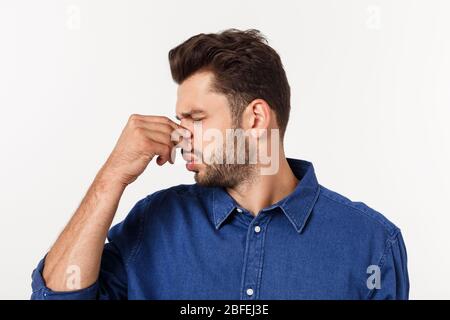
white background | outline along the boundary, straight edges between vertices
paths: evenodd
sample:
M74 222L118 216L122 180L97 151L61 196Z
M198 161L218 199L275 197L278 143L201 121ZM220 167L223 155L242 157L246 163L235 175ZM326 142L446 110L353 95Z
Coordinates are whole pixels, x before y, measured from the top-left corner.
M40 258L44 255L76 208L95 174L107 157L130 113L174 115L176 86L171 79L167 57L169 50L189 37L200 32L216 32L230 27L260 29L283 60L292 91L292 112L286 138L287 155L312 161L322 184L355 200L360 200L381 212L402 229L408 252L411 288L410 297L414 299L450 298L450 249L448 231L450 224L450 128L450 36L449 1L377 0L243 1L124 1L0 0L0 254L0 299L28 299L31 292L30 275ZM114 223L122 220L134 203L148 194L171 185L193 182L192 174L186 171L181 160L174 166L157 167L152 162L147 170L124 194Z

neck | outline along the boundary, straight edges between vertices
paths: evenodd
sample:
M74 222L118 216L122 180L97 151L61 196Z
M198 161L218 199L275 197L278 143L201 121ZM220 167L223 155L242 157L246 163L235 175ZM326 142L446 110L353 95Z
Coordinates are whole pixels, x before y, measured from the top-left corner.
M298 183L298 180L292 171L283 152L280 152L279 163L279 168L276 174L270 175L263 175L259 174L259 168L257 168L254 178L244 182L232 188L227 188L227 192L235 199L238 204L249 211L255 216L264 208L278 202L294 191Z

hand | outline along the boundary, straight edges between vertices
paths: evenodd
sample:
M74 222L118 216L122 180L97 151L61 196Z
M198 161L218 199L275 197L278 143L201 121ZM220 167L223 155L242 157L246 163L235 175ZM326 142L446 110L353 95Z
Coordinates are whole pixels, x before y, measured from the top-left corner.
M145 169L154 156L158 154L157 164L161 166L167 162L174 163L174 149L177 145L178 141L173 141L178 137L191 138L191 132L177 124L168 118L163 116L136 115L131 115L117 142L115 147L101 171L102 177L106 177L110 181L115 181L125 186L133 182Z

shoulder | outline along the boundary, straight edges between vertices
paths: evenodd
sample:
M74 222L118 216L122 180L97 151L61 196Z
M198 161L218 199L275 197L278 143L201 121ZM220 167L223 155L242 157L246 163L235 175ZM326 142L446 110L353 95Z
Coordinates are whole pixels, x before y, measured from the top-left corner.
M384 215L361 201L354 201L344 196L321 185L320 186L320 193L316 204L318 213L323 214L326 218L339 220L341 225L349 227L367 234L373 233L377 233L388 238L395 238L400 229Z
M148 205L155 203L160 203L170 198L173 201L180 200L184 200L184 201L189 199L198 200L198 198L203 197L208 194L207 188L202 187L197 184L181 184L173 186L164 189L158 190L146 196L142 201Z

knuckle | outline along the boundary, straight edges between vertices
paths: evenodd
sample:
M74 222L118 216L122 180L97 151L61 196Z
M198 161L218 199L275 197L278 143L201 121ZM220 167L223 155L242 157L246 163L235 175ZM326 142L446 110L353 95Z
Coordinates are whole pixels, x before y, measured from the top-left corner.
M132 126L136 126L139 121L139 117L140 118L138 114L134 114L130 115L130 116L128 120L128 123Z
M141 127L134 127L133 130L136 136L141 137L143 137L145 135L144 132L145 130Z
M154 149L154 145L151 140L147 139L143 139L141 143L141 148L146 151L150 151L148 152L153 153Z
M163 141L167 144L171 144L172 142L171 136L167 134L163 134Z
M138 114L132 114L129 116L129 120L131 120L129 121L136 120L140 117L139 116Z
M160 116L159 118L163 124L164 123L166 125L170 125L171 122L169 118L165 116Z

